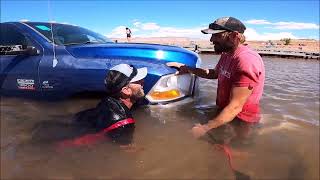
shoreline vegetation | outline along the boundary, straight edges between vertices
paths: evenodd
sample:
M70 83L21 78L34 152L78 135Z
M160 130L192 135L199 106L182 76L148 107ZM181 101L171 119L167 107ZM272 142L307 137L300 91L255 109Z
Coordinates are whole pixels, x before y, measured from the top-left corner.
M245 44L247 44L258 52L262 56L273 56L287 58L294 58L313 59L320 60L320 44L319 40L309 39L288 39L282 39L284 40L262 41L246 41ZM213 45L210 44L209 40L195 39L180 37L151 37L147 38L139 37L135 37L137 38L132 38L130 43L146 43L168 45L177 46L185 48L194 51L198 53L213 53L214 55ZM127 42L125 38L111 38L116 42L120 43Z

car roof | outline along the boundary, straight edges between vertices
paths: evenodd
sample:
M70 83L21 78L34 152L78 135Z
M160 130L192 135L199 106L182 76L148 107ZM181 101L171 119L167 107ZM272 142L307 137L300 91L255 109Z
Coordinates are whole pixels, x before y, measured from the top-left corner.
M48 25L51 24L59 24L63 25L78 26L76 25L67 23L51 22L44 22L28 21L13 21L9 22L1 22L1 24L44 24Z

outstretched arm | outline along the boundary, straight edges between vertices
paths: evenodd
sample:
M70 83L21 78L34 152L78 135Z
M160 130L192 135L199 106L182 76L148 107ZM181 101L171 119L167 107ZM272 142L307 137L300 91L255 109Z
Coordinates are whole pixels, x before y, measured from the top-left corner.
M176 74L183 74L188 73L195 74L197 76L208 79L217 79L218 76L214 69L210 69L194 68L189 67L184 64L176 62L170 62L166 64L167 66L172 67L178 69L178 73Z

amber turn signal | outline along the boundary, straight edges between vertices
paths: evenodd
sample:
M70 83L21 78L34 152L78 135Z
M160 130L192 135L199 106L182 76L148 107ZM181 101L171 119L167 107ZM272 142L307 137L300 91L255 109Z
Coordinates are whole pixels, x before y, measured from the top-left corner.
M173 99L179 97L180 97L180 93L179 90L173 89L172 90L160 92L161 91L155 91L150 94L151 97L155 100L162 100Z

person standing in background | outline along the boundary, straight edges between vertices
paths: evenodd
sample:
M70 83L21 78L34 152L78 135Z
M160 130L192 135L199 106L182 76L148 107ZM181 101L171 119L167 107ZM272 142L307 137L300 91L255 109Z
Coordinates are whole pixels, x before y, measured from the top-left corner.
M131 34L132 34L131 30L127 27L126 28L127 43L128 42L132 41L131 40Z

